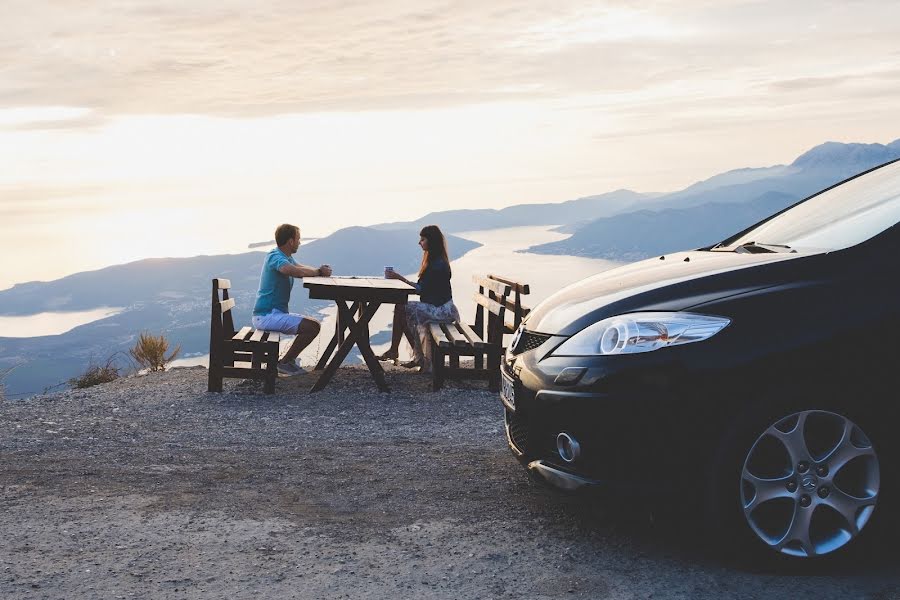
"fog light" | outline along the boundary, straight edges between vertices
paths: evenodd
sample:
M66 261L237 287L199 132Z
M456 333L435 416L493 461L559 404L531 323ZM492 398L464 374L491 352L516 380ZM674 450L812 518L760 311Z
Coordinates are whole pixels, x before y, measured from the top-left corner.
M583 367L567 367L560 372L553 382L558 385L573 385L579 381L586 371L587 369Z
M557 447L559 455L565 462L570 463L576 460L580 455L580 445L573 437L563 431L557 435Z

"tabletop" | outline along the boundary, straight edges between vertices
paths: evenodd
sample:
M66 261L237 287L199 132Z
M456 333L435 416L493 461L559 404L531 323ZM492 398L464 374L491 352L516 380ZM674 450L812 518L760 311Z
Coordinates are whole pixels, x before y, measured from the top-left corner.
M303 280L303 286L309 289L309 298L314 299L354 300L388 302L405 301L409 294L416 292L414 287L400 280L375 277L308 277Z

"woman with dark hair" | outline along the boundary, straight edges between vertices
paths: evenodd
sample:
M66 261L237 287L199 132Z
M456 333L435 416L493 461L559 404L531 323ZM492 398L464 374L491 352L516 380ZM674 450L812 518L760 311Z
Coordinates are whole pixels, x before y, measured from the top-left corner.
M451 271L445 237L437 225L428 225L421 230L419 244L423 251L423 255L416 284L393 271L387 271L386 276L393 279L399 279L415 287L420 296L420 301L412 301L395 306L392 341L389 350L377 358L381 360L396 360L399 355L399 346L404 333L413 348L413 360L401 364L407 368L420 367L422 372L431 372L431 362L428 323L449 323L459 319L459 313L452 300L452 292L450 283Z

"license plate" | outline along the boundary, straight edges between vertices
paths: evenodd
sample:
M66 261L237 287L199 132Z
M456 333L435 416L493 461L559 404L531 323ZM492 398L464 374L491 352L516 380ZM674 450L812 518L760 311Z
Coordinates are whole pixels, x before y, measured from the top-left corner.
M515 411L516 406L515 403L515 388L514 381L502 373L500 390L501 396L501 401L508 406L511 410Z

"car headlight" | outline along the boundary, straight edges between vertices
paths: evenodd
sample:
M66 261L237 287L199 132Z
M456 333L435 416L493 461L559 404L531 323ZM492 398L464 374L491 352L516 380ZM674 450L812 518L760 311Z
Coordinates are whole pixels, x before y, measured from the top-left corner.
M720 331L731 322L727 318L680 312L643 312L619 315L605 319L587 327L571 337L555 349L552 354L558 356L582 356L624 354L648 352L662 348L706 340Z

